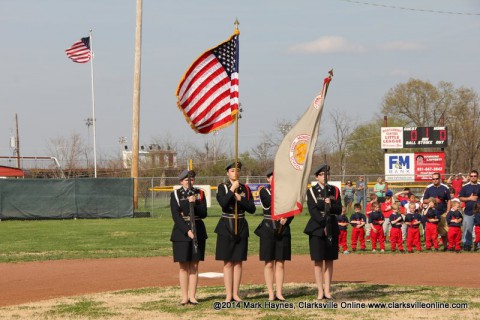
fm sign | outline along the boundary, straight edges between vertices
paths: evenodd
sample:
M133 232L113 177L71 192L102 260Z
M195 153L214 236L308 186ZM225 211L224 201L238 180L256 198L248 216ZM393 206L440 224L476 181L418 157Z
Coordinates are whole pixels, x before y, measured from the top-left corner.
M390 155L389 158L389 162L388 166L389 170L396 170L404 168L406 169L410 169L410 155Z
M414 171L414 153L397 153L393 154L385 154L385 176L391 176L402 175L400 176L411 175L413 179Z

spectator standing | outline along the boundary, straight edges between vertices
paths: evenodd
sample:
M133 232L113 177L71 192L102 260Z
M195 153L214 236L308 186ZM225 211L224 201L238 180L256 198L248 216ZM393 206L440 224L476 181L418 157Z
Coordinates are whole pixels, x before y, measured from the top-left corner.
M455 191L455 197L459 197L458 196L463 186L463 184L468 182L469 181L468 178L465 177L461 174L463 173L459 173L455 176L450 176L447 181L447 184L451 185Z
M351 211L354 199L355 189L355 188L350 180L348 180L345 185L342 191L344 198L344 203L346 207L347 211Z
M377 183L374 186L374 191L378 199L378 202L381 203L385 201L385 198L386 186L382 177L378 177L377 179Z
M367 186L363 176L359 176L357 182L356 180L355 188L356 202L360 204L361 206L361 211L364 207L365 209L365 204L366 196L365 198L366 188Z
M470 182L464 185L461 190L459 196L460 201L465 202L465 207L463 219L463 228L462 241L464 244L464 251L471 251L472 241L472 236L474 221L473 211L475 204L480 202L480 185L478 182L478 171L472 170L469 175Z

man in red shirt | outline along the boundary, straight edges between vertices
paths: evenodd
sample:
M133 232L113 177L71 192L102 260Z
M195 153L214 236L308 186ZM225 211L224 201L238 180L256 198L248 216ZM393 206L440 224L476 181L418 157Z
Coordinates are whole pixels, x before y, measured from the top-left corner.
M447 179L447 184L451 184L455 191L455 197L459 197L458 196L461 190L464 183L468 182L468 178L465 177L461 174L463 173L459 173L454 177L453 175Z

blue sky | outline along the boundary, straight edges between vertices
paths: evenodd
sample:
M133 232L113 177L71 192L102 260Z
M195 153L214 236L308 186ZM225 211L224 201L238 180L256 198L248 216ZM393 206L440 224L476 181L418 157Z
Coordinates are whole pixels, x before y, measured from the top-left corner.
M276 122L283 120L296 120L305 110L321 87L323 79L332 67L335 74L326 99L322 130L327 137L330 129L327 113L336 110L360 123L368 121L378 112L384 96L389 89L414 77L437 85L439 81L452 82L456 87L465 86L480 94L480 1L472 0L378 0L360 1L324 0L320 1L254 0L241 1L185 0L165 1L143 0L142 74L141 87L140 144L146 145L167 135L181 143L188 140L202 147L213 136L194 134L176 106L175 90L178 82L189 65L204 51L227 39L233 33L235 17L240 21L240 100L244 110L240 125L240 151L248 150L259 142L264 132L271 132ZM9 139L13 135L15 112L19 116L21 152L22 156L48 156L47 147L50 139L78 133L87 141L88 133L84 120L92 115L89 64L75 64L66 57L64 50L93 29L93 37L97 131L97 153L101 156L115 156L119 149L118 138L124 136L131 143L135 25L135 0L85 0L80 2L63 0L0 0L0 27L2 31L2 42L0 82L0 155L12 155ZM219 132L226 146L233 146L233 126ZM401 10L399 6L418 10ZM463 14L448 14L439 12L455 12Z

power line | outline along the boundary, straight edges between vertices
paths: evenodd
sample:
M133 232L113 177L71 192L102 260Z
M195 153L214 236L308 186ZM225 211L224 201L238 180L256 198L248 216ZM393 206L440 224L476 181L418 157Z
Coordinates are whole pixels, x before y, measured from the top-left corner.
M480 14L480 13L462 12L444 11L440 10L426 9L410 8L392 5L389 5L373 3L359 1L349 0L337 0L340 1L372 6L383 7L393 9L404 10L415 11L431 13L447 14L454 15L464 15L479 16Z

